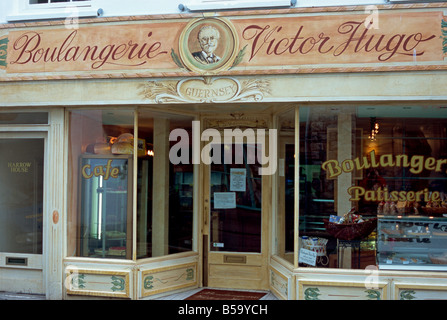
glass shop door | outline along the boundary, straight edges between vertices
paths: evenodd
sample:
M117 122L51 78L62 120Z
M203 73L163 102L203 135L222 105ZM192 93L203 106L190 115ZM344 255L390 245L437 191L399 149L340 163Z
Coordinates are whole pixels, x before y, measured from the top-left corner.
M208 240L204 243L205 256L204 285L211 287L250 289L264 289L268 287L267 259L268 243L268 213L272 203L268 201L270 177L259 174L260 165L257 160L256 154L257 148L262 148L255 144L223 144L212 151L214 160L222 159L207 166L205 184L205 191L205 203L208 204L209 224ZM232 156L232 162L227 160Z
M44 169L46 141L46 133L16 132L12 133L0 133L0 291L43 294L45 291L42 256L43 250L43 240L44 184Z

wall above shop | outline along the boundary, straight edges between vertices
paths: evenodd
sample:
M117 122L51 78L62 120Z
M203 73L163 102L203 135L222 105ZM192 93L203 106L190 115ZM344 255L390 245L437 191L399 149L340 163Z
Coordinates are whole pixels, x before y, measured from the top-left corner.
M23 16L23 21L57 19L58 17L62 19L75 17L77 12L81 17L89 12L88 15L91 16L100 9L100 15L104 17L130 16L151 15L177 14L184 12L189 12L186 8L190 5L199 4L203 0L168 0L160 2L141 0L127 1L124 6L122 1L114 0L94 0L82 1L82 6L75 6L75 9L67 9L63 7L53 8L47 8L43 7L39 4L37 10L33 5L29 5L30 0L0 0L0 24L11 22L12 20L19 21L21 16ZM389 3L385 0L297 0L289 8L298 8L336 6L378 5ZM240 2L239 1L222 1L221 8L217 6L214 10L219 11L225 9L227 2ZM247 0L243 2L250 2L254 0ZM265 7L264 10L269 10L269 7ZM241 10L234 6L235 10ZM50 19L49 13L53 14Z

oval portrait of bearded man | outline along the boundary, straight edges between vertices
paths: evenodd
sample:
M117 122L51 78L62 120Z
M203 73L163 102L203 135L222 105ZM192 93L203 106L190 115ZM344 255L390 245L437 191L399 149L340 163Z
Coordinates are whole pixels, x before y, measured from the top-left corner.
M183 63L191 70L203 73L220 71L231 67L237 54L238 43L235 31L233 27L229 21L218 18L206 18L192 21L185 29L182 33L179 44L180 54Z

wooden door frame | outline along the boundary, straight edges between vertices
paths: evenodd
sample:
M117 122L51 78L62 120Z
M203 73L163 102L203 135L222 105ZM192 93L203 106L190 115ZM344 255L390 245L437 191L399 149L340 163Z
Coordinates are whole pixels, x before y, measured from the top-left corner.
M262 197L261 212L262 216L261 225L261 253L240 253L224 251L218 252L212 252L209 247L210 239L210 229L211 225L210 216L211 204L210 199L210 172L211 166L201 163L200 167L200 171L202 178L202 185L200 189L200 201L202 210L201 215L201 237L203 241L201 245L202 257L203 286L208 286L224 288L255 289L268 289L269 285L268 268L269 264L271 235L271 226L272 198L270 190L272 189L272 175L262 175ZM246 128L259 129L265 129L267 133L271 123L271 118L267 115L242 117L236 118L227 116L218 117L214 116L202 117L201 121L204 125L200 132L209 128L213 128L223 132L223 129L233 129L240 128L243 132ZM201 149L209 142L201 142Z

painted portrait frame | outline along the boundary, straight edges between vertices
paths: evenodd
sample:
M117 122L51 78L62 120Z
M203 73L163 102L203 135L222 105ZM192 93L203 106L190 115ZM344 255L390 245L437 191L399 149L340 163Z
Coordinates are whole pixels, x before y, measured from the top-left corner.
M179 49L180 57L183 63L189 70L201 73L209 73L214 74L220 71L227 70L233 65L235 59L238 54L239 43L236 31L234 27L229 20L221 18L200 18L192 21L188 24L182 32L179 39ZM218 30L220 35L215 52L215 54L221 58L216 62L206 64L200 62L194 57L193 53L201 51L201 48L198 39L198 34L200 29L206 26L210 26Z

